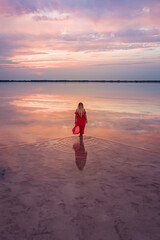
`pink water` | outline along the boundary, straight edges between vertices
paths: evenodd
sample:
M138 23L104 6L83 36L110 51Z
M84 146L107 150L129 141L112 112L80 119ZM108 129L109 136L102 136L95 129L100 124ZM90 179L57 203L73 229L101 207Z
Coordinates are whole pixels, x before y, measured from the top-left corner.
M47 140L72 136L72 130L74 123L74 112L79 101L83 102L87 112L88 118L88 123L85 130L85 135L95 137L106 139L151 150L159 153L159 148L158 144L160 139L160 132L159 128L160 118L160 84L130 83L132 84L104 83L0 83L0 142L1 146L6 145L12 145L37 142Z

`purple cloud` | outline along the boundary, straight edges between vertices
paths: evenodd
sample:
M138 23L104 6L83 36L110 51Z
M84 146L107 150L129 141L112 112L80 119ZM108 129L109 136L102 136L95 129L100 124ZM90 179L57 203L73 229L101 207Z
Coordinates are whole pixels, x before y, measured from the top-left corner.
M88 16L88 15L95 18L98 17L105 17L110 16L110 15L115 13L120 16L132 16L134 11L139 11L139 14L141 9L142 12L146 10L146 12L156 4L159 4L159 0L152 0L152 2L148 0L140 0L142 1L137 0L133 1L129 0L113 0L115 1L107 0L98 0L100 1L94 0L90 1L86 0L67 0L69 1L63 0L13 0L0 0L1 10L1 12L7 12L5 13L11 14L15 14L32 13L45 10L50 10L48 11L57 10L63 12L67 11L71 12L74 11L78 13L79 14ZM2 10L3 7L3 11Z

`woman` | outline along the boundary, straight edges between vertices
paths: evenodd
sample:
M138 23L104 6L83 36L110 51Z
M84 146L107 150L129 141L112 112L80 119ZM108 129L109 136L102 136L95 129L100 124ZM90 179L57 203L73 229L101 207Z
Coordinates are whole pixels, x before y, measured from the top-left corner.
M78 108L76 109L75 116L75 126L72 130L74 135L75 134L81 134L78 136L82 136L84 133L85 125L87 122L87 117L86 112L84 108L83 103L80 102L78 105Z

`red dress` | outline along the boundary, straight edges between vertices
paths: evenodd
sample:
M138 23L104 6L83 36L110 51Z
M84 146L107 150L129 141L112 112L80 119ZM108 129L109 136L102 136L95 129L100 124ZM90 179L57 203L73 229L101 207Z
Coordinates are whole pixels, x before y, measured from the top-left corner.
M82 114L82 115L81 117L80 113L76 112L75 113L77 117L75 125L73 129L72 128L73 134L80 134L78 133L83 134L84 134L84 132L86 121L85 117L86 113L85 110Z

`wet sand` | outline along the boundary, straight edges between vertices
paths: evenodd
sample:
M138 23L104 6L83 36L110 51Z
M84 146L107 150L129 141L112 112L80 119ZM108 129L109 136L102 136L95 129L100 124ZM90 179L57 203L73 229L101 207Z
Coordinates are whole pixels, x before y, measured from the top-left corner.
M10 146L1 143L0 188L0 239L7 240L62 240L66 239L75 240L85 240L83 239L95 240L160 240L160 234L160 153L154 151L127 145L99 138L85 136L81 140L76 136L71 137L60 138L25 144L14 144Z

